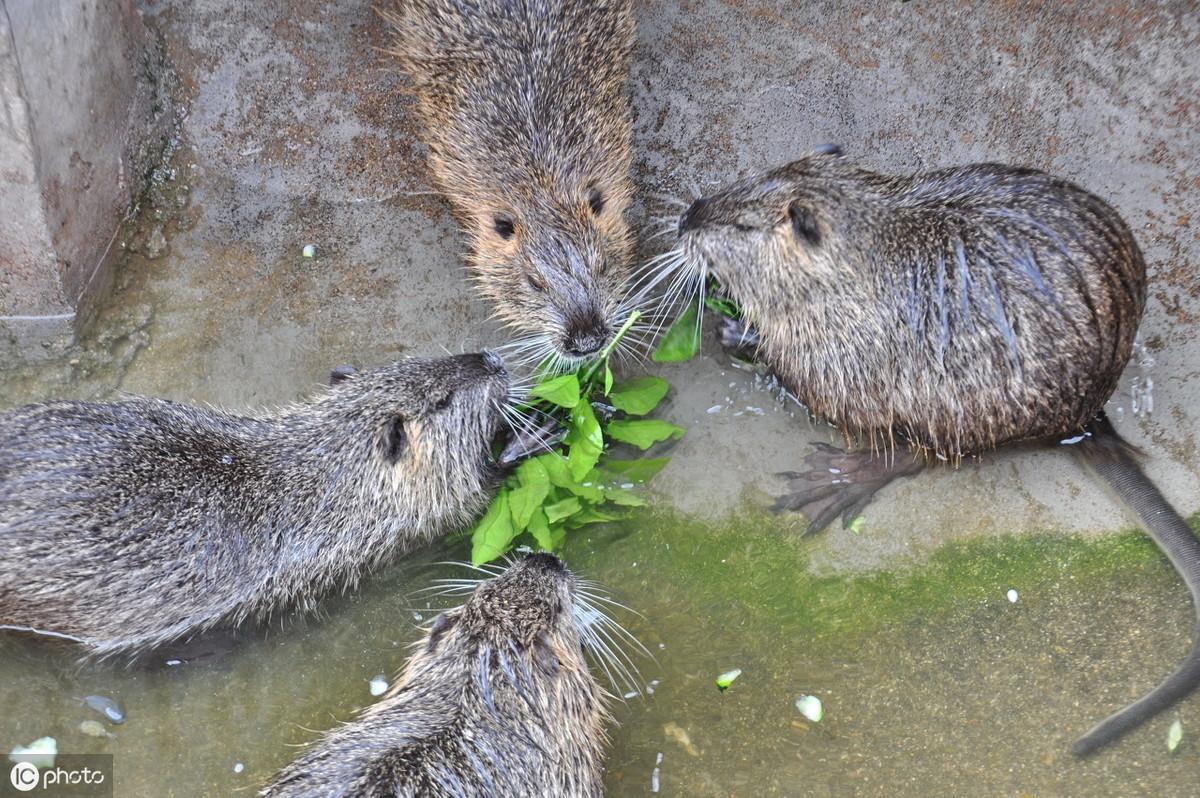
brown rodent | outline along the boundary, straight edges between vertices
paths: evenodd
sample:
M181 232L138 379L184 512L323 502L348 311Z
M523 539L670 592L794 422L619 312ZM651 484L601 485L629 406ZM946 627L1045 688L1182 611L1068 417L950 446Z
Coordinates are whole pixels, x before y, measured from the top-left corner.
M1066 443L1137 511L1154 539L1184 578L1200 613L1200 541L1139 468L1136 458L1101 413L1129 360L1147 296L1144 259L1127 225L1108 203L1072 183L1036 170L996 164L977 164L897 177L873 173L842 157L837 148L826 148L806 158L739 182L692 204L679 220L680 266L715 278L743 310L744 321L723 323L725 343L752 342L760 356L807 408L885 453L845 452L823 444L808 459L809 470L789 473L792 491L776 507L803 510L818 531L839 515L848 525L877 490L895 478L919 472L930 459L957 461L1007 443L1031 439ZM1088 754L1176 702L1200 683L1199 636L1183 665L1145 698L1108 718L1076 743L1075 753ZM892 452L895 442L913 447L915 458Z
M581 649L584 637L574 577L555 556L537 553L512 566L502 574L479 584L463 606L437 616L389 694L354 720L331 731L273 778L261 795L279 798L290 796L337 796L430 798L487 795L499 798L600 796L606 718L605 695L591 675Z
M555 354L568 364L596 355L610 340L630 309L628 286L633 240L624 216L632 194L630 171L631 112L627 85L634 32L630 0L484 0L467 4L456 0L399 0L381 13L395 30L393 50L414 84L417 113L429 151L434 176L470 241L469 261L478 286L504 321L527 334L523 344L535 354Z
M30 405L0 415L0 626L76 640L93 655L132 654L214 627L261 619L285 608L311 609L323 593L352 587L366 570L469 521L485 506L497 480L490 447L500 431L510 380L499 358L487 353L436 359L412 359L345 378L311 400L270 412L242 416L151 398L133 398L109 404L61 401Z

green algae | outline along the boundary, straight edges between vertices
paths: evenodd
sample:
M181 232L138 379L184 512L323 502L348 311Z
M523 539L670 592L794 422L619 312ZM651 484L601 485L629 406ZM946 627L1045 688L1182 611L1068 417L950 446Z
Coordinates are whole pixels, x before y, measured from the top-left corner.
M873 632L883 626L960 608L1007 600L1008 589L1057 584L1065 579L1077 584L1111 582L1115 574L1157 573L1160 578L1174 578L1169 565L1151 540L1137 529L1091 538L1047 532L981 538L945 544L923 561L902 565L891 570L857 574L821 574L813 571L810 554L820 539L803 539L780 517L743 508L719 520L701 520L660 510L594 533L586 545L568 546L568 560L606 585L627 583L620 571L631 566L656 576L643 587L653 593L656 585L670 584L674 593L685 595L697 608L727 618L739 615L771 618L782 634L802 633L809 638ZM1200 528L1200 513L1190 520L1194 528ZM843 534L843 530L830 530L823 534Z

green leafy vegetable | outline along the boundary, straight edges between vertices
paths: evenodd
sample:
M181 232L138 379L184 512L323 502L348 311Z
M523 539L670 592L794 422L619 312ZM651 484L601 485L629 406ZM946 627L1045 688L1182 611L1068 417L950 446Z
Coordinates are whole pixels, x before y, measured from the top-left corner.
M607 392L612 406L630 415L641 416L653 410L666 395L670 387L668 382L660 378L648 375L621 382L614 390Z
M566 408L575 408L580 401L580 387L578 377L574 374L566 374L540 383L530 390L530 396L543 399L555 405Z
M679 318L669 327L652 355L652 361L663 363L682 362L690 359L698 353L700 348L700 329L697 303L690 303Z
M505 481L485 515L471 528L472 560L478 564L497 558L522 540L542 550L555 551L562 547L568 530L621 518L625 508L645 505L645 500L629 488L649 480L668 463L668 458L616 459L605 454L606 440L624 441L644 450L657 441L681 437L685 430L667 422L642 418L658 406L671 388L665 380L645 374L616 384L608 359L616 344L641 315L635 311L595 362L571 374L542 378L530 392L530 406L560 418L567 433L555 450L524 460Z
M656 420L631 420L617 421L610 422L606 430L609 436L615 440L629 443L644 451L655 443L665 440L681 438L686 431L682 428L664 421Z

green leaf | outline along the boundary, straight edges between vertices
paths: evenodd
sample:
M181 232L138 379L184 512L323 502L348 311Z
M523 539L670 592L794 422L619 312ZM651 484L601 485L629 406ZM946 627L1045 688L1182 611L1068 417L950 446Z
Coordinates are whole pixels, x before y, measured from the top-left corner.
M613 385L613 374L606 360L605 364L604 379L604 395L608 396L612 389Z
M557 549L545 512L539 507L531 516L528 526L528 530L541 550L553 552Z
M670 462L670 458L652 458L628 460L607 457L601 466L602 473L608 474L625 482L636 483L642 483L650 480Z
M565 521L566 526L573 529L589 524L612 521L621 519L624 516L609 513L593 508L584 508L582 511L571 516Z
M604 489L604 497L614 504L622 506L645 506L646 502L642 497L628 490L618 487L608 487Z
M630 415L642 416L648 413L655 408L665 396L670 387L668 381L652 376L643 376L624 381L609 394L612 405Z
M578 498L574 497L568 498L543 507L544 512L549 523L554 523L580 512L582 506Z
M858 535L862 533L866 520L865 516L859 515L854 518L847 527L853 534Z
M484 515L474 527L472 533L472 560L474 564L479 565L490 561L502 555L507 551L516 533L513 527L508 498L508 490L502 488Z
M621 420L608 422L607 433L612 439L632 444L645 451L654 443L668 439L679 439L684 435L685 429L661 420Z
M564 442L569 446L568 463L568 470L572 479L577 482L593 469L603 452L604 437L599 423L590 404L586 402L580 402L571 412L569 431Z
M604 489L599 484L586 476L580 483L573 480L562 486L563 489L589 503L593 504L602 503L605 499ZM588 474L596 474L595 468Z
M700 326L698 322L698 303L691 303L678 319L674 322L664 335L652 356L653 361L662 363L679 362L691 359L700 349Z
M720 314L733 319L740 319L742 315L741 309L733 300L726 298L717 298L707 295L704 301L706 307Z
M575 408L580 402L580 388L578 379L575 374L567 374L542 382L530 389L530 396L540 398L559 406L566 408Z
M543 458L549 457L558 460L562 458L550 453L524 460L517 468L515 474L520 485L525 486L549 486L550 482L549 475Z
M736 668L719 675L716 679L716 684L719 690L723 692L729 688L732 684L742 673L741 668Z
M526 529L534 512L541 506L549 491L550 487L548 480L541 484L523 485L508 491L508 499L515 536Z

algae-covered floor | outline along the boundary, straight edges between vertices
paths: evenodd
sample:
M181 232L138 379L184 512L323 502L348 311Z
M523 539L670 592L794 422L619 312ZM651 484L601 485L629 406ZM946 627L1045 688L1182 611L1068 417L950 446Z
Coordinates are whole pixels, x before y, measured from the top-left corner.
M778 486L770 474L797 465L811 439L832 439L730 365L710 343L696 362L655 369L676 386L663 413L689 430L654 488L659 513L570 543L568 558L647 616L625 620L655 651L659 663L639 663L655 695L618 708L610 761L610 794L647 794L659 752L662 795L1188 795L1200 792L1196 746L1166 754L1167 715L1094 761L1076 763L1063 753L1074 733L1153 684L1185 650L1190 615L1184 589L1148 544L1107 535L1132 524L1090 478L1059 452L1000 452L980 465L926 474L891 489L869 508L860 534L838 529L802 542L784 520L756 514ZM387 37L368 0L267 2L141 0L143 13L177 67L183 117L177 151L123 237L116 293L75 353L49 365L0 364L0 406L51 396L109 397L123 390L238 408L291 401L325 378L330 366L498 344L504 340L463 278L460 237L427 180L401 80L381 54ZM641 2L634 81L636 178L643 197L703 190L833 141L873 168L903 170L994 158L1062 173L1106 197L1128 218L1146 254L1153 281L1140 351L1110 409L1121 431L1146 451L1146 469L1185 514L1200 509L1199 394L1200 240L1200 14L1193 3L1000 3L888 2L848 9L843 3ZM362 595L330 603L326 620L244 639L226 655L184 668L137 672L75 670L61 651L0 641L0 748L52 733L62 749L114 751L123 794L221 794L257 783L311 735L369 702L366 679L399 666L414 623L399 589L427 583L433 571L410 563L374 581ZM120 697L131 717L108 741L72 732L87 715L71 697L105 690ZM807 727L791 704L804 691L826 700L826 722ZM717 694L712 678L734 666L745 672L727 693ZM1186 729L1200 731L1194 700L1178 710ZM639 226L662 211L646 200L632 214Z

